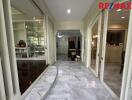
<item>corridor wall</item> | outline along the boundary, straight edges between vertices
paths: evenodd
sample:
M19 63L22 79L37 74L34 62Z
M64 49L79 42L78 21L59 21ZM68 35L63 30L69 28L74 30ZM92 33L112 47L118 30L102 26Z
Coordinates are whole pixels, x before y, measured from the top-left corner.
M88 66L86 67L90 67L90 59L91 51L90 53L91 47L91 33L90 28L89 28L92 23L94 22L97 17L97 16L101 14L101 10L98 9L98 4L100 1L105 2L109 1L107 0L97 0L99 1L95 1L93 5L89 11L90 11L86 17L84 19L84 34L86 37L86 44L85 53L86 51L85 64ZM128 72L128 67L127 66L129 62L130 64L129 59L129 55L130 51L129 53L130 50L129 49L131 48L127 47L128 54L127 52L126 57L127 60L124 65L127 67L127 68L124 69L123 79L122 83L123 82L121 93L121 95L120 100L126 100L124 99L126 90L125 90L126 88L126 84L127 86L126 81L128 80L126 80L128 76L127 77ZM108 18L106 18L104 23L106 24L107 23L107 19ZM130 43L131 40L126 41L129 42L129 43L126 43L130 45ZM118 0L121 1L129 1L127 0ZM107 17L107 14L105 16ZM129 35L129 30L128 33ZM108 87L107 89L109 90ZM110 1L112 0L108 0ZM105 11L107 12L107 10ZM104 73L103 71L102 73ZM112 95L112 92L111 93Z
M55 53L56 55L55 50L55 40L54 29L54 25L52 21L50 20L48 16L46 18L46 29L47 43L47 56L48 60L47 63L49 64L53 64L55 61Z

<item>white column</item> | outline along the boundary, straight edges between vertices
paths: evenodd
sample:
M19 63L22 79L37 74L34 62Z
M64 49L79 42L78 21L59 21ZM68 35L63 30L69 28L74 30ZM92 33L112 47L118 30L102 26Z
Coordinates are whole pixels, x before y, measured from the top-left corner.
M104 24L103 35L103 39L102 48L103 46L102 51L102 55L101 59L102 57L101 62L101 71L100 78L102 82L104 78L104 71L105 61L106 47L107 31L108 27L108 10L105 10L104 13Z
M4 75L3 73L4 79L4 80L6 92L7 99L10 100L13 98L13 87L11 73L10 64L9 61L10 63L8 49L7 42L6 33L5 24L4 20L5 22L3 8L3 4L2 0L0 0L0 48L1 60L3 71Z
M13 25L12 20L11 9L11 5L10 0L3 0L4 11L5 17L5 24L6 28L7 40L9 52L9 56L11 69L12 77L13 84L14 96L19 95L20 95L19 82L18 78L17 65L16 61L15 46L14 38Z
M92 38L92 34L90 26L88 26L86 38L86 64L87 68L89 68L91 64L91 44Z
M50 64L50 55L49 48L50 50L49 41L49 37L48 24L48 16L46 14L45 19L45 28L46 32L45 30L46 34L46 50L45 51L46 55L46 59L47 61L46 60L47 64Z
M84 35L84 31L82 30L80 30L81 34L81 42L80 40L81 46L81 61L84 62L84 40L85 42L84 38L85 40Z
M132 55L131 57L132 52L131 54L132 50L132 11L131 9L130 14L129 19L130 17L129 22L128 32L127 41L126 47L125 60L124 64L123 77L122 82L121 95L120 100L128 100L127 97L128 95L126 94L130 91L127 90L130 89L130 79L127 79L131 76L129 75L131 70L128 68L131 68L131 59Z
M1 63L1 57L0 60L0 100L6 100L5 91L5 89L3 77L3 73Z
M100 43L101 30L102 22L101 24L102 20L102 14L100 14L98 20L98 34L97 32L98 36L97 41L97 46L96 59L96 73L98 78L99 70L99 59L100 61L99 57L100 59L99 53L100 55L100 45L103 45L101 44Z

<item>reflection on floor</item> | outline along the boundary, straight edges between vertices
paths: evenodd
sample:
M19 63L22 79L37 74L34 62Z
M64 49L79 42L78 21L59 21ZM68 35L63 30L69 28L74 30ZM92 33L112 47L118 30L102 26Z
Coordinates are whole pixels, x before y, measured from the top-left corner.
M105 65L105 69L104 73L105 71L104 76L104 80L107 85L119 96L120 96L121 87L122 79L122 74L120 74L120 70L121 66L120 64L107 64Z
M97 78L82 64L77 62L69 61L58 61L56 64L56 65L58 68L58 76L56 82L54 86L47 97L46 100L114 100L107 90L105 89L101 83L98 78Z
M69 56L65 54L58 54L57 56L57 60L60 61L71 61L71 59L67 57Z

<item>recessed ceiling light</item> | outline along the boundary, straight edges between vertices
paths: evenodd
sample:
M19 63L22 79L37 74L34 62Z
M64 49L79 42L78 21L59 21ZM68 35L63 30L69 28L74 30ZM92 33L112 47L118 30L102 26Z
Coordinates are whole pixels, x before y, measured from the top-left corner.
M120 18L124 19L126 17L123 16Z
M122 10L123 9L118 9L115 11L119 11L118 12Z
M71 13L71 9L68 9L67 12L69 15Z

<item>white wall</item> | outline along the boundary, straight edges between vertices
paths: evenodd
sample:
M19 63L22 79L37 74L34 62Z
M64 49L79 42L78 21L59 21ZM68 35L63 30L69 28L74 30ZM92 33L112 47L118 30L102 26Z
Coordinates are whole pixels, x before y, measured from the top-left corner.
M54 34L54 25L50 19L49 18L45 19L47 20L47 41L48 51L47 49L48 55L48 64L53 64L55 61L55 48L54 43L55 39Z
M57 54L66 54L67 56L68 52L68 38L69 37L65 36L61 38L57 38Z
M82 30L83 32L83 22L81 21L64 21L62 22L56 22L55 25L55 31L62 30L80 30L81 32L81 34L83 34Z

